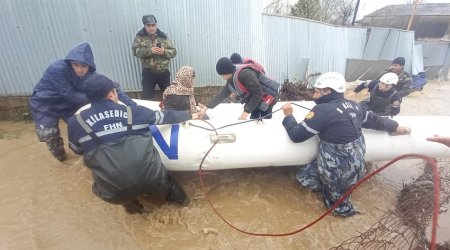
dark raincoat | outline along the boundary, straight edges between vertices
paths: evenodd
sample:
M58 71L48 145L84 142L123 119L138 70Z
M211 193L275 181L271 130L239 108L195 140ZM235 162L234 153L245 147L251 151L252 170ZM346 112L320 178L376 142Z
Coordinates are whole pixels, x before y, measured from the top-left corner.
M84 81L96 71L96 67L92 50L88 43L83 43L70 51L65 59L57 61L50 65L34 88L33 93L29 101L31 111L35 122L47 127L55 127L55 120L61 118L65 120L69 118L81 107L89 102L84 92ZM71 65L71 61L77 61L89 66L89 72L81 78L76 75ZM119 99L128 105L136 105L124 92L118 90Z

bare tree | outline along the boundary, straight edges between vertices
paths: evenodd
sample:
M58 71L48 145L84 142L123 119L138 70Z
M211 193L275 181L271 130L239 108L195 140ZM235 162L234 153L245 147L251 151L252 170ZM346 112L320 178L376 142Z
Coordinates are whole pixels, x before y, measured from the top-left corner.
M334 23L337 24L343 25L347 23L352 15L355 9L355 5L356 1L352 0L336 0L336 4L335 8L336 18Z
M298 0L297 3L292 6L290 11L291 15L311 19L328 23L344 25L350 18L355 8L356 0Z
M298 0L298 2L291 7L291 15L315 20L322 21L322 7L320 1L321 0Z
M265 7L264 10L265 12L274 14L283 15L287 15L289 11L290 7L288 1L284 0L272 0L272 2Z
M334 23L337 17L336 16L336 11L337 4L336 0L321 0L321 5L322 9L321 13L322 17L321 16L321 21L328 23ZM337 0L339 1L341 0Z

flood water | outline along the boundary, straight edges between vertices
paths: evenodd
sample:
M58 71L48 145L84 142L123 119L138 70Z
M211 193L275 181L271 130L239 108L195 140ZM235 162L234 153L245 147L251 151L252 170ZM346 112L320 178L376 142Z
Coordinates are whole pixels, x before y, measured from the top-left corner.
M149 213L138 215L128 215L121 206L111 205L97 198L91 191L92 178L90 172L83 164L82 158L74 154L66 147L69 159L61 163L51 156L44 143L38 142L32 123L20 122L0 122L0 249L326 249L337 246L345 240L364 232L382 216L383 212L393 208L402 184L421 174L423 167L419 160L403 161L360 186L352 195L352 200L362 214L347 218L328 216L307 230L290 236L276 237L251 236L233 229L221 220L210 207L204 195L196 172L173 172L174 176L191 197L191 205L182 208L151 197L140 198ZM297 167L279 167L212 171L204 176L208 196L216 209L235 226L249 232L278 234L292 232L311 222L326 211L320 195L301 188L295 179ZM450 83L434 83L426 86L426 90L405 99L402 108L402 115L450 115L448 97L450 90ZM449 214L442 216L438 233L441 240L448 240L450 219ZM66 127L62 126L63 136L67 145Z

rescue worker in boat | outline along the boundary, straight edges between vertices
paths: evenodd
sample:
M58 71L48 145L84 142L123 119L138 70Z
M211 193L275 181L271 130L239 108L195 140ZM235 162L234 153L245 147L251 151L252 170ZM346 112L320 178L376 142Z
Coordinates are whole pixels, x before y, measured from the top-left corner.
M125 106L118 103L117 89L112 81L103 75L94 75L85 81L86 94L91 102L91 107L70 118L68 125L69 146L76 154L83 155L85 165L92 170L93 180L92 190L100 198L112 204L122 204L128 213L142 212L143 208L136 198L142 194L161 194L169 201L173 201L185 205L189 204L189 199L182 187L172 178L161 161L159 153L153 144L152 136L149 125L160 124L170 124L182 122L191 119L198 119L198 113L190 114L188 112L168 110L163 112L151 110L142 106Z
M33 93L29 100L31 114L35 124L35 128L39 141L46 143L49 151L58 160L63 162L66 158L66 153L64 147L64 142L59 129L59 120L61 119L67 123L68 119L81 107L89 103L88 99L84 91L84 81L90 76L96 73L96 65L94 61L94 56L91 47L88 43L83 43L72 49L68 54L65 59L61 59L53 63L47 68L42 77L33 89ZM118 83L117 88L120 100L128 105L137 105L124 92L120 90Z
M400 113L400 108L402 98L396 90L395 87L398 81L398 76L394 73L390 72L385 74L378 80L374 80L369 83L365 82L362 83L354 89L354 94L358 93L367 87L370 94L368 98L360 103L362 105L367 109L381 116L394 116Z
M346 88L345 78L340 73L329 72L320 76L315 85L314 99L316 104L302 122L298 123L293 115L293 107L289 104L284 104L282 108L285 116L282 123L285 128L290 139L295 143L303 142L316 135L319 137L319 146L317 159L300 169L296 177L302 186L317 192L321 192L326 205L330 207L353 185L365 175L365 164L364 160L365 150L365 143L361 127L401 134L409 133L410 129L399 125L396 121L379 116L367 110L361 105L353 101L345 99L343 95ZM333 215L348 216L356 214L357 210L351 202L349 197L333 210Z
M243 113L239 117L240 121L247 119L249 114L251 119L271 118L272 109L277 100L279 92L279 83L267 77L257 65L251 63L234 65L230 59L226 57L221 57L216 64L216 71L223 79L227 81L225 86L220 91L201 111L203 115L208 108L212 109L233 93L237 96L244 105Z

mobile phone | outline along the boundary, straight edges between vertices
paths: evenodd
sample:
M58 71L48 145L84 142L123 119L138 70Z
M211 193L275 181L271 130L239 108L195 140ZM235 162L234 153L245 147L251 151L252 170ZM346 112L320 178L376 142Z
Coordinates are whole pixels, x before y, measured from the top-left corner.
M159 42L155 45L159 48L161 48L161 42Z

